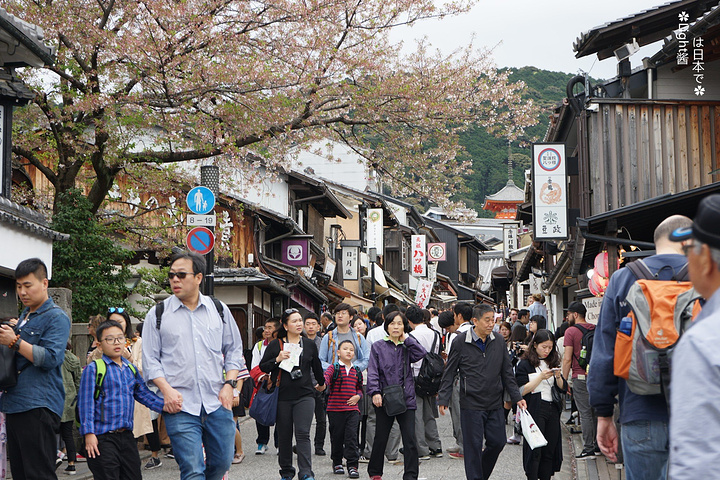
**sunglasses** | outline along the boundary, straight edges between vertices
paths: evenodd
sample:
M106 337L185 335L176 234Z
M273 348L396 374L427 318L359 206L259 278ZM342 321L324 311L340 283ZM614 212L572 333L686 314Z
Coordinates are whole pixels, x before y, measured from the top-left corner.
M168 279L172 280L173 278L177 276L181 280L185 279L187 275L195 276L196 274L188 272L168 272Z
M116 307L112 307L108 309L108 314L118 313L121 314L125 312L125 309L121 307L117 308Z
M293 313L299 313L299 310L295 308L289 308L291 309L286 309L284 312L285 315L289 315Z

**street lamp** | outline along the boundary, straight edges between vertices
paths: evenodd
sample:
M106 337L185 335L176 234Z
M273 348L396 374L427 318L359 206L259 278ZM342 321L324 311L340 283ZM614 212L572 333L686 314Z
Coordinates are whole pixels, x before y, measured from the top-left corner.
M369 260L371 265L371 298L374 304L376 299L375 278L375 265L377 261L377 248L372 247L368 249Z

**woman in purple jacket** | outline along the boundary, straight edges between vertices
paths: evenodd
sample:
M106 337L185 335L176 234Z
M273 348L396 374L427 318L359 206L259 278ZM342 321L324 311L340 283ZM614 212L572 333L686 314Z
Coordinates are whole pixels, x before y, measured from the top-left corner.
M373 343L367 372L367 395L372 398L377 418L376 430L368 470L371 480L382 480L383 468L383 457L393 423L396 419L400 427L404 451L404 469L403 480L418 480L419 464L415 430L415 420L416 400L411 364L424 358L426 351L413 337L406 334L410 329L408 320L402 313L396 312L394 316L389 316L383 324L387 335L383 340ZM389 385L399 385L403 386L406 412L390 417L383 406L383 390Z

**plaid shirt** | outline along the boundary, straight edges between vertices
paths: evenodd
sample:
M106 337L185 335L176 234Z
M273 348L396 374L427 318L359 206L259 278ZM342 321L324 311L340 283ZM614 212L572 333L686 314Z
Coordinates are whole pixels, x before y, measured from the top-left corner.
M100 394L97 400L93 398L95 390L97 368L95 362L90 363L82 372L78 402L81 435L91 433L98 435L122 428L132 430L133 426L134 406L135 400L155 411L162 412L164 401L148 389L139 374L135 376L129 366L128 360L122 357L122 366L116 363L105 355L101 358L106 364L106 374L102 384Z

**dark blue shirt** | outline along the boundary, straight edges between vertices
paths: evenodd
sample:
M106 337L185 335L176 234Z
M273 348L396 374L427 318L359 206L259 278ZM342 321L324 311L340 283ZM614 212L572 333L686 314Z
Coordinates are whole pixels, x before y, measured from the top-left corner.
M93 399L95 390L97 366L93 361L84 370L81 377L80 390L78 396L78 404L80 427L80 433L84 435L90 433L98 435L122 428L132 430L135 400L155 411L161 412L165 401L149 390L139 374L134 374L130 368L128 360L122 357L122 367L105 355L101 358L106 363L106 374L101 387L101 393L97 400Z
M70 321L66 313L49 298L34 313L29 313L29 307L23 310L18 325L27 317L27 322L17 329L22 340L32 345L33 359L32 363L20 354L16 352L17 367L20 372L16 386L9 389L0 399L2 413L21 413L37 408L46 408L62 417L65 394L62 376L62 366L64 359L66 345L70 334Z

